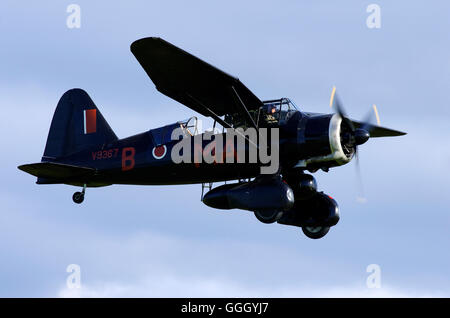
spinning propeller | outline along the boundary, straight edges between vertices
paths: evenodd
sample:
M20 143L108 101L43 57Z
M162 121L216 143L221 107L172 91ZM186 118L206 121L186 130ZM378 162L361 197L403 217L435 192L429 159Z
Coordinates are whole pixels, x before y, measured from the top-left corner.
M373 137L384 137L405 135L406 133L386 128L380 126L380 121L377 108L375 104L371 107L374 109L369 112L364 121L360 122L349 119L336 92L336 88L334 85L330 99L330 107L335 109L338 115L341 117L344 124L341 129L341 144L346 151L353 151L355 156L357 173L362 194L361 201L365 201L362 178L360 168L358 150L358 146L363 144ZM373 116L375 114L377 125L372 125L370 122Z

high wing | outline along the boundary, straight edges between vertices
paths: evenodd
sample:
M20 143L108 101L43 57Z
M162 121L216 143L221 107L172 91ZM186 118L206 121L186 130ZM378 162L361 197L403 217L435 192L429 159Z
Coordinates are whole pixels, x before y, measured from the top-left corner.
M158 91L203 115L212 117L223 125L230 126L219 117L226 115L239 115L241 119L254 126L255 124L249 112L258 110L263 104L239 79L228 74L207 63L160 38L152 37L138 40L131 44L131 51L154 83Z

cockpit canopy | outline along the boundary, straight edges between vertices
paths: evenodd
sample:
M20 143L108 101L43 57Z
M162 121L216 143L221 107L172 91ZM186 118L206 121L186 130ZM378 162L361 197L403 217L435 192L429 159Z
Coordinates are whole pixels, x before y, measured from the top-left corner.
M266 122L270 124L282 124L286 122L291 117L293 113L297 112L298 110L296 106L290 99L286 98L282 98L280 99L263 101L263 105L260 110L260 113L263 117Z

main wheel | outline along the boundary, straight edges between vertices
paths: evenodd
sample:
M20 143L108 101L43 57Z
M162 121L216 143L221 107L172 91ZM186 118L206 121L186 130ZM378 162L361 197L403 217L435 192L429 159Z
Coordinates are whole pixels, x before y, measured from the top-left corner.
M84 194L81 192L76 192L74 193L72 198L75 203L80 204L84 201Z
M318 239L324 237L328 232L330 228L331 227L314 226L310 226L312 227L304 226L306 227L302 227L302 230L305 235L309 238L314 239Z
M266 224L270 224L275 222L279 220L282 216L283 215L283 211L255 211L254 213L256 218L261 222Z

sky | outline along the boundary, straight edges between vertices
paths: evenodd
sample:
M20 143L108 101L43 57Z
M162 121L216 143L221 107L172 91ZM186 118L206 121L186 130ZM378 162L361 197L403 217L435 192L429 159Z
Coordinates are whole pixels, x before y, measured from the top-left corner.
M450 98L448 92L450 82L449 1L346 1L344 5L335 1L130 1L112 4L106 1L46 1L32 2L3 0L0 4L0 22L2 45L0 52L0 146L2 150L0 196L0 297L450 297L450 195L448 183ZM334 197L340 205L341 221L321 240L306 239L299 228L275 224L262 224L249 212L236 210L224 211L211 209L200 201L201 185L161 186L113 186L88 190L83 204L75 205L70 197L77 188L64 185L35 185L35 178L16 169L19 164L40 162L55 107L61 95L69 89L79 87L87 91L120 139L125 137L196 115L193 111L159 93L128 49L135 39L157 35L237 77L261 99L289 97L304 111L330 112L328 105L331 88L335 84L350 118L363 119L373 103L377 105L382 125L407 132L405 137L373 139L360 147L360 162L366 203L356 199L361 193L354 163L314 174L320 189ZM366 23L369 4L379 4L381 28L368 28ZM372 264L379 265L381 288L367 288L367 267ZM74 3L81 9L80 28L67 28L68 6ZM69 288L67 268L71 263L79 266L80 288Z

